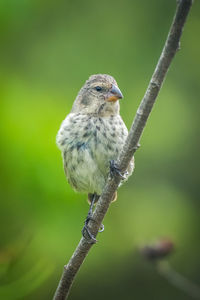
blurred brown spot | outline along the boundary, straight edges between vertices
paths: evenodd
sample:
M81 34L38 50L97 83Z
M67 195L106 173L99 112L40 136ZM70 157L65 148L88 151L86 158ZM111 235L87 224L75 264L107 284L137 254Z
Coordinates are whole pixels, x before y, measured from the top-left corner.
M170 255L174 249L174 243L169 239L162 239L151 245L146 245L143 247L142 247L140 251L141 253L146 259L151 260L156 260L164 258Z

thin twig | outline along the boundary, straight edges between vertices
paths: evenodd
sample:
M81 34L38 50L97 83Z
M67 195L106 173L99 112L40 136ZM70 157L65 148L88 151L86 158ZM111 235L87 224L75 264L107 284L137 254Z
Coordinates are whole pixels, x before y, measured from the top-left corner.
M126 170L133 155L137 148L138 144L146 123L160 89L172 60L176 52L179 48L179 43L183 28L193 0L179 0L177 3L177 8L172 25L162 52L157 65L145 94L138 109L123 150L119 157L118 162L117 161L119 168L122 172ZM73 282L74 278L93 244L88 243L86 239L82 237L76 249L67 265L64 266L64 270L55 294L53 300L65 300L69 294L69 291ZM92 217L94 221L90 221L88 225L90 232L96 237L105 215L109 207L112 198L119 185L121 178L117 175L113 178L108 178L107 183L101 196L97 203L95 210Z
M192 282L181 274L175 271L170 265L167 261L159 261L156 266L157 268L158 273L168 280L171 284L178 288L189 295L190 296L196 299L200 299L200 287L194 283Z

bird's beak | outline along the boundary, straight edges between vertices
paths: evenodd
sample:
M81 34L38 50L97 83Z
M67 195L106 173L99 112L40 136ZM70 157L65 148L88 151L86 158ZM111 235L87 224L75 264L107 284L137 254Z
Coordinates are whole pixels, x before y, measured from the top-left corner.
M118 100L118 99L122 99L123 97L123 96L120 90L116 85L112 85L112 88L111 88L107 99L105 100L109 102L114 102Z

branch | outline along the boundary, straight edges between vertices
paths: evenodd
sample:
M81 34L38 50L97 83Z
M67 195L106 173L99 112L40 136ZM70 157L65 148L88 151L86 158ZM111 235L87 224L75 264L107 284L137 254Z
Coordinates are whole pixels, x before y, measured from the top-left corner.
M145 94L138 109L122 152L119 157L117 164L122 172L126 171L134 153L137 149L140 138L145 127L146 122L152 109L171 62L175 54L179 48L180 39L184 25L192 3L192 0L179 0L177 3L177 8L172 25L157 65ZM84 260L93 244L89 243L86 239L82 237L76 249L67 265L64 266L64 270L58 286L53 299L56 300L65 300L69 294L69 291L76 275ZM112 178L109 177L103 192L97 203L93 216L93 221L90 221L88 225L90 231L96 238L96 236L111 202L111 200L120 183L121 179L117 174Z
M173 269L173 268L167 260L163 260L170 256L174 250L174 246L175 246L171 239L167 238L164 238L159 240L155 243L148 245L143 246L140 250L141 255L148 261L155 264L153 264L159 274L163 277L168 280L168 282L175 286L177 288L186 293L191 297L196 299L200 299L200 287Z
M168 261L161 261L157 263L156 268L159 274L163 276L166 279L173 285L189 295L191 297L195 299L200 299L200 288L199 286L188 279L181 274L175 271L170 265Z

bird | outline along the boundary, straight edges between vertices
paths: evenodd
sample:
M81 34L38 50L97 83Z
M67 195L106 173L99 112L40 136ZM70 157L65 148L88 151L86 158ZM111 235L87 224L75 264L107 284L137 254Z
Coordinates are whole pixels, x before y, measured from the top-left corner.
M56 143L62 154L64 170L66 176L69 183L75 191L88 194L88 201L90 205L90 209L88 213L82 233L86 236L85 231L90 240L95 241L95 239L88 229L87 225L92 215L92 210L94 205L98 200L106 183L107 179L110 174L110 169L117 171L121 175L115 163L123 147L128 135L128 130L120 115L120 106L119 102L123 97L116 81L111 75L102 74L91 75L80 90L73 104L71 111L64 120L61 125L56 138ZM123 176L124 181L131 175L134 169L134 157L130 163L126 173ZM115 201L117 197L117 192L115 192L112 201Z

